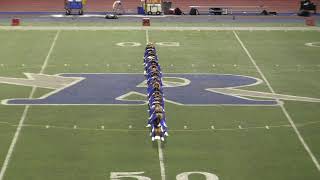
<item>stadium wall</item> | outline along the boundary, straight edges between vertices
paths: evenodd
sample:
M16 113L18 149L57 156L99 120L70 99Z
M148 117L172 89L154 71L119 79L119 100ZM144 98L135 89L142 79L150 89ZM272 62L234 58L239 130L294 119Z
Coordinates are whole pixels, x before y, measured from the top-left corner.
M190 8L189 6L249 6L263 6L263 8L269 11L285 12L289 12L293 13L298 11L299 7L299 0L170 0L173 4L174 7L178 7L184 11L188 12ZM64 0L0 0L0 12L60 12L64 11ZM111 11L112 9L113 0L87 0L86 11L95 12L102 12ZM137 8L140 4L140 0L122 0L123 3L126 10L131 13L135 13ZM319 10L320 6L320 0L313 0L313 2L317 4Z

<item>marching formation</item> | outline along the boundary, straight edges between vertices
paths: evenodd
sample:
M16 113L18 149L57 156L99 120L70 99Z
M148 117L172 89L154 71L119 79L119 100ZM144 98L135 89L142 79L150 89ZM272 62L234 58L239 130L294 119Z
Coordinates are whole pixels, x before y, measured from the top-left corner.
M144 67L145 69L144 74L147 80L147 89L148 107L149 117L147 127L151 128L150 136L152 137L152 141L158 140L165 141L164 136L168 136L167 129L165 113L164 100L163 88L162 79L162 74L155 47L152 43L148 43L145 50L144 59Z

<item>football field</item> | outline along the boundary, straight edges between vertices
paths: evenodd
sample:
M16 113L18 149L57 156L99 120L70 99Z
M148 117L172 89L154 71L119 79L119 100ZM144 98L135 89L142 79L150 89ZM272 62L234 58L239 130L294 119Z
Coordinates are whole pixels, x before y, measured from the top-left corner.
M320 31L254 30L168 30L142 29L140 30L38 30L0 30L0 129L0 180L124 180L128 179L149 180L313 180L320 179L320 43ZM142 60L145 44L149 41L155 43L165 81L175 85L163 89L167 101L165 107L169 136L165 142L152 142L146 124L148 117L144 94L145 88L138 85L144 81Z

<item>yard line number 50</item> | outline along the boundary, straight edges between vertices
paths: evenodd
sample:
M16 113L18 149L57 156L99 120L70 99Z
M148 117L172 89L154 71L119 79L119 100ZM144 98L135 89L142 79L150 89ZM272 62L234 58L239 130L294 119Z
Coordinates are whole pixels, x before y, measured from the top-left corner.
M134 178L138 180L151 180L151 178L144 176L141 175L145 172L111 172L110 176L110 180L124 180L121 178ZM206 179L204 180L219 180L219 179L216 175L211 173L205 172L193 171L195 172L185 172L181 173L176 176L176 180L189 180L189 176L193 174L198 174L203 175Z

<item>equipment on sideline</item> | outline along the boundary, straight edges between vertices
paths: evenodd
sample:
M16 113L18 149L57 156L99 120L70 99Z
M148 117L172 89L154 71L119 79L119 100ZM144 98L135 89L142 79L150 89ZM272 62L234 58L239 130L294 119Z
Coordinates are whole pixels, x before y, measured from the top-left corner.
M174 15L182 15L183 13L180 8L178 8L178 7L174 9Z
M20 24L20 19L18 18L13 18L11 21L11 26L19 26Z
M198 9L194 8L191 8L189 14L192 15L199 15L199 13Z
M162 0L145 0L144 3L145 14L152 15L161 15L162 13Z
M78 14L79 15L83 15L83 9L84 7L83 0L65 0L65 14L70 16L75 9Z
M143 18L142 21L142 25L145 26L150 26L150 18Z
M108 14L104 17L107 19L118 19L118 16L115 14Z

